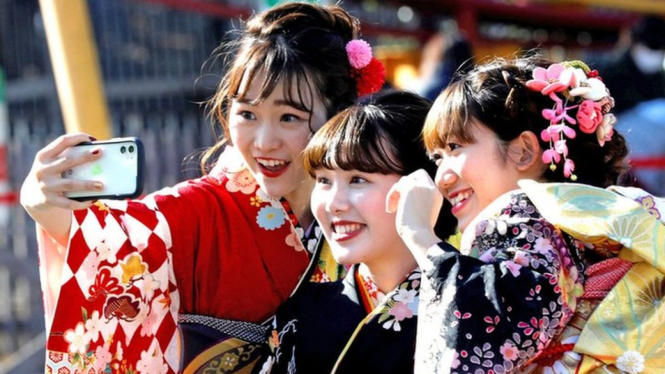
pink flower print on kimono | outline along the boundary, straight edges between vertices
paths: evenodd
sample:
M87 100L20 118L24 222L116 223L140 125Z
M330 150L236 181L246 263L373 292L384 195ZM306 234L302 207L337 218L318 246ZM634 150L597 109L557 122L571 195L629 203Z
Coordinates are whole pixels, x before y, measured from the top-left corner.
M300 227L293 227L292 225L291 230L292 230L291 234L287 236L285 240L286 244L292 247L297 251L304 251L305 249L300 239L303 235L303 229Z
M400 322L418 315L419 293L419 289L421 277L421 270L414 270L400 286L390 294L386 295L382 303L377 307L376 312L379 316L378 321L385 329L397 331L401 331L401 327Z
M225 186L229 192L237 192L239 191L246 195L252 195L256 190L257 184L254 178L248 169L244 169L240 171L235 173L227 173L228 181Z

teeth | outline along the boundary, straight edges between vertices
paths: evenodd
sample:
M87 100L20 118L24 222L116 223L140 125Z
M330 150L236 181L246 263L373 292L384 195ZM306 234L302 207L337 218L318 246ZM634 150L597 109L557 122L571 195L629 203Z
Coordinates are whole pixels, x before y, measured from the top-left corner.
M334 231L339 234L345 234L359 230L361 228L361 224L353 223L355 224L335 225L334 226Z
M457 195L450 199L451 204L454 206L456 205L465 199L467 199L471 194L471 192L470 191L466 191Z
M286 161L282 160L278 160L270 159L272 160L257 159L257 162L264 166L270 167L281 166L286 164Z

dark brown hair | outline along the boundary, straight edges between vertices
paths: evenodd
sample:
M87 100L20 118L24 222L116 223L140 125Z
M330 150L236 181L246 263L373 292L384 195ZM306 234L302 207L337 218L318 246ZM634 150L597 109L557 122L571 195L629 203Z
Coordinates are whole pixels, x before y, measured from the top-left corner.
M358 37L360 22L338 6L324 6L315 4L291 2L274 7L251 18L246 24L239 39L221 46L222 53L229 55L235 53L215 95L208 104L212 115L222 128L222 139L203 156L202 165L220 148L225 144L228 137L228 109L233 99L244 99L246 93L239 90L244 77L250 82L261 73L265 74L257 98L253 98L257 103L266 99L272 92L280 80L284 80L284 97L293 106L311 113L312 108L305 105L319 99L324 103L328 118L354 102L357 96L355 83L350 74L351 69L345 47L349 41Z
M444 148L451 139L464 142L473 142L470 126L483 125L492 130L505 145L525 131L532 131L538 138L542 149L549 149L549 144L540 138L541 132L549 126L549 121L542 117L542 109L552 108L552 99L538 92L529 90L524 83L532 78L533 70L537 67L547 68L554 62L535 56L511 60L497 59L477 67L453 83L436 99L426 121L423 133L424 141L428 150ZM624 138L615 130L611 140L600 146L595 134L588 134L576 130L576 138L567 140L569 156L575 160L577 181L599 187L603 187L624 182L622 178L627 170L625 158L629 152ZM542 178L552 182L571 182L562 174L562 166L553 171L547 168ZM506 155L505 147L502 154Z
M421 138L421 133L431 102L411 92L390 90L362 98L359 102L334 116L314 135L304 152L304 167L312 177L318 169L328 169L357 170L361 172L372 173L407 175L419 169L425 169L433 179L436 172L436 166L429 158ZM445 202L446 206L441 210L435 229L436 234L445 239L454 233L457 223L451 212L449 203Z

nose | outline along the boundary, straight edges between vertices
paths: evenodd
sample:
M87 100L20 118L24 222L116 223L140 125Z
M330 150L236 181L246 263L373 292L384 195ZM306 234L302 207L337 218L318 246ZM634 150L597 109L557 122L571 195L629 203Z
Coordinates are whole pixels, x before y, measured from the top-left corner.
M257 126L254 139L254 147L257 149L265 152L279 148L281 144L281 140L279 136L278 130L275 125L268 121L264 121Z
M458 176L456 172L452 170L448 162L444 161L440 163L435 176L435 182L440 191L446 196L446 192L457 182Z
M334 186L330 191L327 197L326 207L326 211L333 214L348 211L350 204L348 199L348 195L347 190L338 186Z

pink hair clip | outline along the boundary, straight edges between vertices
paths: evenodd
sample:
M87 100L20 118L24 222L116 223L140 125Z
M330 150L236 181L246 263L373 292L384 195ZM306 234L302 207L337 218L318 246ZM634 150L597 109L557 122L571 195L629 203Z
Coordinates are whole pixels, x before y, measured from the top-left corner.
M351 75L356 82L358 96L362 96L378 92L383 86L385 82L385 68L382 63L373 56L370 44L362 39L355 39L348 42L346 46L346 51L348 55L349 61L352 68Z
M568 148L565 140L575 138L576 132L572 126L578 125L581 132L589 134L596 133L599 145L604 146L605 142L611 140L613 133L613 126L616 120L613 114L609 113L614 105L614 101L598 74L596 70L591 71L587 65L580 60L551 64L547 69L540 67L535 68L533 72L533 79L526 82L526 86L532 90L540 92L554 101L554 106L550 109L543 109L542 116L551 123L540 135L541 139L549 143L549 149L545 150L542 157L543 162L549 164L552 171L557 170L557 164L563 161L563 172L565 177L575 181L578 177L574 174L575 166L573 160L568 157ZM569 115L568 111L577 109L574 116Z

